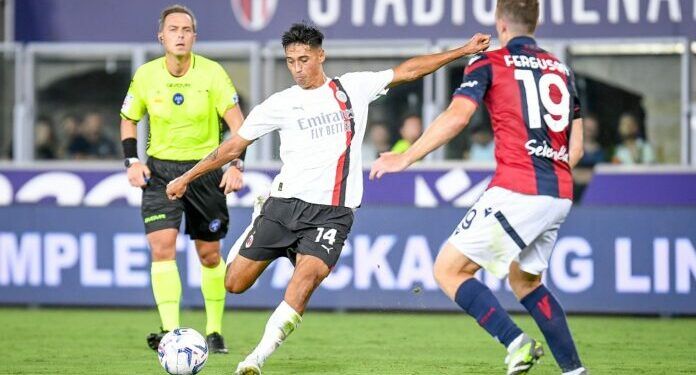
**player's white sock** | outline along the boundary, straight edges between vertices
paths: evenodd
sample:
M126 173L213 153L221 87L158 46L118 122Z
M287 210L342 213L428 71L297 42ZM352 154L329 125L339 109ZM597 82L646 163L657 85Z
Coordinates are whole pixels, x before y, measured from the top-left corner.
M256 363L260 366L264 364L266 360L301 323L302 317L289 305L284 300L275 310L267 322L263 336L259 343L252 353L247 356L245 362L252 361Z

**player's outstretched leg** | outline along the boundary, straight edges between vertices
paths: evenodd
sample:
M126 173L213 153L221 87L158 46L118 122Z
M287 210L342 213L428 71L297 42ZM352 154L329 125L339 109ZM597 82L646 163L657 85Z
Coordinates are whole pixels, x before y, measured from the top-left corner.
M480 326L507 348L509 354L506 360L508 367L508 375L526 373L543 354L541 344L527 336L512 320L489 288L472 276L481 267L466 257L449 242L438 255L434 267L434 276L443 291L465 311L475 319Z
M246 357L244 361L240 362L235 373L237 375L254 375L261 374L261 368L267 359L301 323L302 319L301 315L285 301L282 301L272 314L267 323L261 340L254 350Z
M514 262L510 268L510 283L514 292L521 303L531 315L542 332L559 366L564 374L579 375L587 373L581 362L562 307L553 295L541 282L541 275L532 275L521 270L518 263Z
M219 241L214 241L210 242L206 241L197 240L195 241L201 264L201 289L204 299L206 315L206 339L210 353L228 354L228 350L221 334L226 292L224 283L225 275L225 264L222 262L219 251Z
M286 290L284 301L279 305L268 320L263 336L256 348L238 365L235 375L250 375L261 374L260 369L270 356L301 323L304 311L313 292L328 275L331 271L321 259L309 255L297 254L295 270Z

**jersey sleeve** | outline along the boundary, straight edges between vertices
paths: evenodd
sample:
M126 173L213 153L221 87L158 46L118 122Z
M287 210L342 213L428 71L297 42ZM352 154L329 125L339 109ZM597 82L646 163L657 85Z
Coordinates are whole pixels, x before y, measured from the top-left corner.
M226 111L239 103L239 97L235 87L230 77L224 69L218 64L216 64L216 75L213 79L212 91L215 106L217 112L220 117L223 117Z
M145 115L146 109L146 99L142 93L141 87L143 79L142 74L138 74L142 71L138 69L130 83L128 91L124 99L120 112L121 118L132 121L137 123Z
M253 108L244 121L237 134L247 140L252 141L272 131L280 129L283 121L283 109L279 105L279 101L276 95L270 97L260 104Z
M354 72L345 74L339 78L342 84L348 92L351 97L359 96L369 103L386 94L388 90L387 86L391 83L394 77L394 70L388 69L377 72Z
M487 56L482 54L483 55L477 55L471 58L465 70L462 84L453 92L453 97L461 96L470 99L478 105L482 102L490 85L492 76L492 70L491 63Z

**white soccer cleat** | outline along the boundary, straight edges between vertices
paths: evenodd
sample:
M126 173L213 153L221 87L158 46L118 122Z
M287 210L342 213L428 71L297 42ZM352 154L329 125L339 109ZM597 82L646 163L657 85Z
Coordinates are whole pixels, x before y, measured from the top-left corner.
M541 343L538 342L525 334L524 333L517 344L509 351L509 355L505 358L505 362L507 365L507 375L514 375L527 374L531 368L544 354Z
M261 375L261 371L260 367L257 363L247 359L239 363L235 372L235 375Z
M569 372L564 373L561 375L587 375L589 374L587 370L583 367L580 367L580 368L573 370Z

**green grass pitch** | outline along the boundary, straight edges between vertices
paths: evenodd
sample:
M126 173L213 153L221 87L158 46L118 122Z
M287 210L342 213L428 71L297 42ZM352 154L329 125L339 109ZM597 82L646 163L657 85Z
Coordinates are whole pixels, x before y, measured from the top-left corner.
M504 374L504 349L492 339L470 318L461 314L349 313L310 312L306 313L303 324L269 360L263 370L267 374ZM156 353L145 346L145 335L159 325L155 310L44 309L0 308L0 374L164 374L157 360ZM592 374L696 374L696 318L673 319L594 316L590 317L570 316L570 322L582 358ZM229 355L211 355L202 374L232 374L236 365L253 347L259 339L270 311L240 311L227 310L223 330L230 351ZM204 313L200 311L182 311L182 324L200 330L204 329ZM531 373L536 374L561 374L546 346L547 354ZM530 317L516 314L515 319L524 330L537 337L542 337Z

